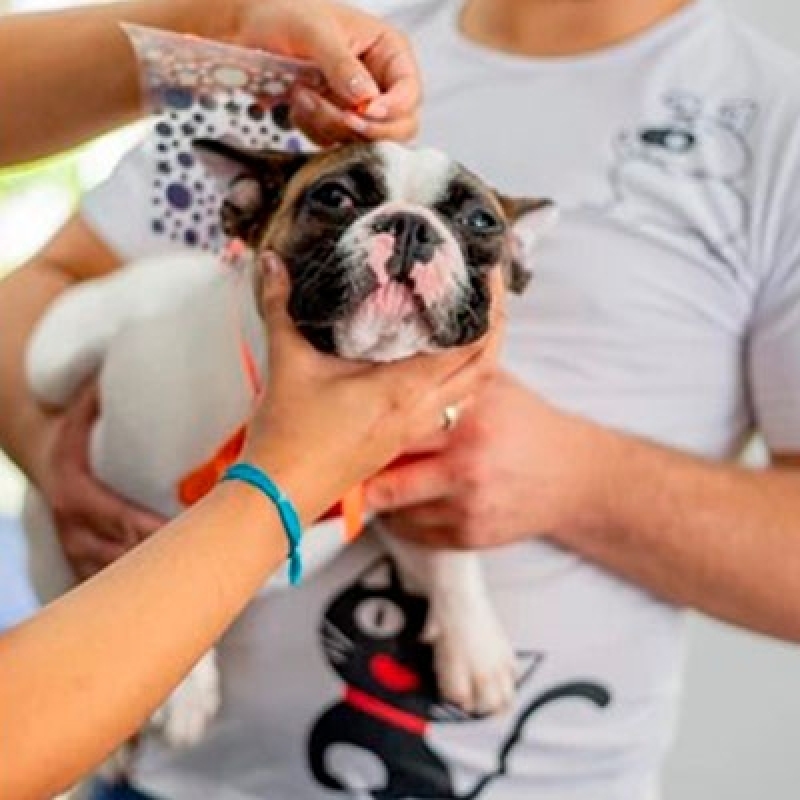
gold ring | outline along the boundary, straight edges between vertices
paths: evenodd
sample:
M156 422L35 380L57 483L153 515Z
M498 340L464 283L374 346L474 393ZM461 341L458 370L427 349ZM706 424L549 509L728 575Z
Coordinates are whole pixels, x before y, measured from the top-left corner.
M460 416L460 411L457 405L450 405L445 408L442 413L443 423L443 429L446 431L451 431L456 425Z

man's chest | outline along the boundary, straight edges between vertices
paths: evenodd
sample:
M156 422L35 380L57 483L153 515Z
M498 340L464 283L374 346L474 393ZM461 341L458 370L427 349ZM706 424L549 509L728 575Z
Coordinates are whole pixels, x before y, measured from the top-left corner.
M660 737L651 725L669 712L672 697L662 689L671 682L678 665L677 616L659 604L638 601L636 614L631 614L631 600L640 596L545 546L527 545L514 554L497 555L488 566L495 598L513 637L519 668L516 696L510 712L487 719L473 718L444 703L435 688L431 648L422 634L427 609L423 600L403 589L391 558L367 536L311 577L300 590L270 592L251 606L220 646L224 707L204 740L194 752L166 752L156 740L149 741L138 772L152 793L169 796L165 788L178 785L182 774L232 789L230 796L315 798L353 795L376 798L473 797L516 800L548 787L548 797L572 797L572 780L586 781L588 796L611 796L607 775L592 771L598 760L612 764L619 748L633 747L642 756L638 767L612 780L630 788L650 776L657 760ZM645 694L657 696L642 727L623 723ZM619 654L639 641L646 630L650 646L635 662ZM585 624L597 613L609 621L600 627Z
M748 424L741 353L754 290L747 264L749 209L746 195L750 155L745 130L752 107L710 91L706 97L669 89L670 81L599 84L595 89L547 78L521 80L508 75L503 81L477 78L459 91L452 78L431 81L421 137L453 153L508 193L537 193L554 198L562 211L561 225L532 253L533 282L527 296L511 302L506 364L519 376L560 404L603 422L716 456L729 453ZM742 116L735 124L724 121L737 109Z

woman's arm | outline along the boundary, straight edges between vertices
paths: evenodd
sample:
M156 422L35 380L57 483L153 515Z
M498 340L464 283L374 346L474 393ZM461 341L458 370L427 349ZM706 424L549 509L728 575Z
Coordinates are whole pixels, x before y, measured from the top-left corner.
M247 485L225 484L216 488L206 499L108 569L53 603L33 618L0 638L0 729L3 733L0 763L0 797L21 800L50 797L88 772L139 727L231 622L287 554L286 536L271 504ZM261 466L292 499L304 523L313 521L351 486L382 467L411 442L430 436L441 424L442 409L471 395L490 374L497 344L500 303L495 303L493 333L479 344L457 351L380 366L343 362L317 353L297 333L284 308L289 289L285 273L272 271L265 308L269 331L270 392L253 419L244 458ZM494 296L502 296L499 276L495 276Z
M143 113L137 63L132 48L119 24L125 22L202 36L310 59L323 71L339 107L346 109L370 100L366 113L372 122L344 113L337 106L316 100L311 119L305 118L311 133L331 140L363 135L372 138L407 138L414 129L419 96L417 75L408 42L386 24L366 14L326 0L133 0L96 7L37 14L13 14L0 17L0 100L3 123L0 127L0 167L70 147L89 137L132 120Z
M49 798L76 782L140 727L231 622L286 555L286 537L272 507L246 486L232 484L220 486L208 498L121 560L44 609L37 616L0 638L0 730L5 731L0 762L0 796L8 799ZM284 478L273 468L277 480Z

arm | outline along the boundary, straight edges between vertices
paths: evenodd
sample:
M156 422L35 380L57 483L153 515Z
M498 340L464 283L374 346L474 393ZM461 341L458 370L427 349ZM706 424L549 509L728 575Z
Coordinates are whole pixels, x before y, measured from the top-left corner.
M57 420L56 416L47 414L36 401L29 390L25 373L25 351L31 332L48 307L60 293L75 283L108 273L119 266L118 258L89 228L79 217L74 217L32 261L12 273L0 282L0 318L7 321L0 343L0 409L13 409L14 413L0 413L0 443L5 451L35 483L42 484L44 477L44 463Z
M800 458L784 458L773 468L759 472L709 462L612 431L558 411L509 376L501 374L449 437L433 441L423 461L392 470L373 480L368 497L373 508L389 512L388 521L394 532L428 544L472 548L491 547L543 534L677 604L688 605L731 622L783 638L800 640L800 471Z
M4 123L0 137L0 166L64 149L100 132L133 120L143 112L137 66L132 49L118 23L125 21L183 32L189 31L220 37L231 31L233 3L218 4L220 15L198 15L199 4L182 0L117 3L102 7L41 14L19 14L6 16L0 22L0 70L3 88Z
M132 120L143 113L136 57L119 23L128 22L227 41L313 60L326 76L335 104L306 92L311 109L298 117L311 134L328 140L367 136L371 138L407 138L414 130L419 91L417 73L408 43L387 25L366 14L323 0L134 0L96 7L50 13L5 15L0 21L0 81L4 123L0 129L0 167L64 149L96 134ZM363 117L345 111L350 107L370 100Z
M0 730L14 733L4 738L0 775L0 796L24 799L49 797L91 769L141 724L236 616L286 554L286 536L272 506L254 490L240 484L226 484L115 565L46 608L39 615L0 638ZM497 346L497 335L461 351L376 367L344 362L319 354L297 333L285 309L289 280L274 271L265 305L269 333L270 392L253 419L244 458L263 467L292 499L304 523L312 522L354 483L382 466L407 443L438 428L443 408L466 397L485 377Z
M797 456L777 457L772 468L758 471L707 462L637 440L588 427L581 436L597 455L595 487L594 514L562 530L556 538L570 548L676 603L686 605L745 628L789 640L800 641L800 470Z
M0 774L0 795L20 799L50 797L74 783L143 723L225 629L285 555L285 536L272 510L253 493L234 485L221 487L203 503L94 578L48 606L33 619L0 638L0 727L14 735L5 736Z

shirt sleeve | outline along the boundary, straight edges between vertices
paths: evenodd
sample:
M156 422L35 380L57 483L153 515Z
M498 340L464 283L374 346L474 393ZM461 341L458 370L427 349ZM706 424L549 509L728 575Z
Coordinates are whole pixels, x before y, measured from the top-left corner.
M751 317L746 351L752 409L757 427L772 452L800 452L800 131L795 124L792 131L782 138L775 152L781 156L771 179L769 207L760 224L763 259Z

